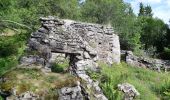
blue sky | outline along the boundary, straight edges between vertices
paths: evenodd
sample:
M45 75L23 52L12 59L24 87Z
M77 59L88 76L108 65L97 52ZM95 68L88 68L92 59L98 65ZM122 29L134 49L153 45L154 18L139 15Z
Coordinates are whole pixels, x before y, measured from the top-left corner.
M137 14L139 10L139 2L142 2L147 5L148 4L151 6L153 11L154 17L157 17L161 19L166 23L168 24L170 19L170 0L123 0L126 2L130 3L135 13Z

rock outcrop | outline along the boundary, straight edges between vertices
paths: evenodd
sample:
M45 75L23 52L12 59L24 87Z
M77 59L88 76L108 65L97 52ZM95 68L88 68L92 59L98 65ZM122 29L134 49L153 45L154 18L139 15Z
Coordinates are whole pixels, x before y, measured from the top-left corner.
M42 58L36 55L35 56L33 55L27 55L29 56L25 56L20 59L20 61L21 65L26 66L32 65L33 64L37 64L45 66L45 60Z
M70 60L70 73L75 75L83 80L85 84L81 85L83 92L89 95L90 95L86 90L86 89L90 89L93 91L93 95L95 100L107 100L107 99L102 92L102 91L98 85L98 82L94 82L86 73L86 70L89 69L94 71L98 70L98 66L97 61L100 61L105 62L109 64L118 63L120 62L120 49L119 38L114 32L113 28L102 25L87 23L78 22L70 20L64 20L53 17L49 17L47 18L40 18L42 25L37 31L31 34L31 37L28 44L29 49L26 51L36 51L40 58L43 58L44 60L43 64L45 65L45 68L49 68L54 58L53 53L60 53L66 55L64 56L69 56ZM28 57L25 57L26 61L22 61L22 62L30 64L30 62L33 62L37 60L37 57L36 59ZM90 96L88 96L88 99L90 99Z
M152 70L155 70L159 72L163 71L167 72L166 71L170 70L170 61L168 60L154 59L153 58L139 57L135 56L131 51L123 51L122 54L126 55L124 56L125 58L126 63L130 64L131 65L144 68L148 68Z
M118 84L118 89L122 91L124 94L124 100L132 100L136 97L140 95L140 93L136 90L134 86L128 83L124 83L122 84Z

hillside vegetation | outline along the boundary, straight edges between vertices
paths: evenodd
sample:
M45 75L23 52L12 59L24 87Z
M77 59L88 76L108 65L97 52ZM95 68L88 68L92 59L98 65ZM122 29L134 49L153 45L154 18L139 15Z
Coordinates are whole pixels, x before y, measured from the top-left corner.
M95 80L99 81L100 85L103 90L105 95L110 99L108 100L119 100L123 99L123 95L122 94L118 89L117 85L121 83L129 83L135 86L135 88L139 91L140 95L140 96L135 99L138 100L160 100L158 99L165 100L169 100L170 98L170 78L168 77L166 77L170 75L170 73L159 73L151 70L140 68L133 66L127 65L126 63L122 62L121 64L117 65L115 64L111 67L105 64L100 63L101 70L102 68L101 72L97 73L89 71L89 75Z
M25 81L32 80L41 80L48 85L41 85L45 88L48 88L49 84L53 86L54 78L58 81L62 81L57 77L63 77L67 76L67 74L63 76L61 73L56 76L51 76L47 77L37 70L30 70L16 69L19 60L22 55L24 55L24 51L26 47L27 40L29 39L31 33L38 29L40 25L38 18L42 17L49 16L56 16L60 18L67 19L71 19L79 21L110 25L114 28L116 34L120 36L121 49L126 50L131 50L136 54L170 60L170 29L168 23L164 23L161 19L153 17L152 9L150 5L145 5L141 3L139 7L140 9L138 15L135 15L132 8L130 4L123 2L123 0L85 0L83 3L82 0L0 0L0 76L5 76L14 79L9 79L9 83L6 87L6 84L0 85L1 88L6 89L11 88L11 83L19 84L24 87L18 87L20 91L26 91L29 87L24 86L27 84L27 86L32 85L34 90L42 88L33 85L31 81L28 83L24 83ZM111 100L115 99L120 100L122 97L121 91L120 93L117 88L117 84L127 82L135 86L141 95L135 99L140 100L170 100L170 83L169 72L165 73L160 73L149 70L136 67L130 66L122 62L121 64L110 67L104 64L100 64L101 68L101 72L99 73L89 72L89 75L95 80L99 81L105 95ZM54 72L63 71L63 66L59 69L53 68ZM48 78L47 81L42 80ZM23 77L18 75L23 74ZM20 82L22 77L23 79L21 83ZM16 77L9 77L11 76L18 76ZM67 78L63 83L68 80ZM55 66L60 66L56 64ZM7 75L10 73L10 76ZM27 79L29 75L29 79Z

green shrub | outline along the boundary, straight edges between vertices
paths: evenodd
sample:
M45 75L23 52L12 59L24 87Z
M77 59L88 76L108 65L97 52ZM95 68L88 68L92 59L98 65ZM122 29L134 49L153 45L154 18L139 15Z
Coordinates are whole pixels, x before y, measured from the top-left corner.
M2 75L12 68L14 68L18 63L18 61L16 57L12 56L13 57L1 58L0 59L0 77Z
M59 72L64 72L64 69L62 65L58 64L54 63L56 64L53 64L51 68L52 72L61 73Z
M15 39L11 38L1 37L0 40L0 57L5 57L13 55L16 55L18 52L18 46L16 42L15 44Z
M18 34L13 35L15 36L8 36L10 37L5 36L1 36L0 39L0 76L11 69L12 68L16 67L17 66L19 57L23 54L25 48L26 38L25 40L23 39L27 36L24 36L28 34L24 33L22 34L24 35L22 35L18 33Z
M160 54L160 58L170 60L170 48L164 48L164 51Z
M66 60L62 63L53 63L51 68L52 72L60 73L65 71L69 66L69 62Z

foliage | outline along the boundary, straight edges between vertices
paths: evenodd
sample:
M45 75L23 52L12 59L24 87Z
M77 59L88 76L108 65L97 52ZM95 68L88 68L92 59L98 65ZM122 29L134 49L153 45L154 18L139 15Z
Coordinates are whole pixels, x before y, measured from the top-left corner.
M114 100L112 99L120 100L123 96L123 95L119 90L118 92L117 86L118 84L127 82L135 86L135 88L139 91L140 95L140 96L135 99L139 100L156 100L160 98L165 99L163 98L168 98L170 92L169 89L170 84L169 86L170 79L167 77L166 76L170 74L168 73L161 73L155 72L151 70L130 66L124 63L122 63L118 65L114 64L112 67L108 67L108 65L100 63L99 65L102 70L98 73L91 72L90 75L94 80L98 80L102 89L103 90L105 95L110 99L108 100ZM94 76L96 77L93 77Z
M115 33L118 33L120 37L121 49L131 50L136 52L140 51L141 48L147 50L149 47L153 47L152 46L157 48L157 52L162 52L164 47L168 46L168 44L169 38L166 38L168 33L169 32L167 32L169 28L167 26L162 20L155 18L152 17L153 15L151 6L149 5L146 6L141 3L140 4L139 17L136 17L130 5L130 4L125 3L121 0L87 0L83 2L79 0L68 0L70 1L64 0L31 0L33 1L27 0L12 0L4 1L6 0L1 0L0 6L2 10L0 12L1 18L0 16L0 21L4 20L8 20L8 22L3 22L1 23L0 28L4 27L6 28L10 28L19 29L24 27L22 27L17 25L16 23L19 23L29 27L33 30L37 28L39 25L39 23L37 19L42 16L47 16L51 15L60 17L61 18L67 18L77 20L102 24L106 24L111 25L115 28ZM15 23L9 23L10 22L14 22L16 22Z
M140 51L138 50L142 47L147 50L149 46L153 46L157 48L159 52L162 52L165 45L162 44L164 44L168 45L168 39L166 39L168 33L167 31L168 27L164 27L166 26L162 21L162 20L155 18L152 17L153 15L151 6L149 5L146 6L141 3L140 4L139 17L136 17L130 5L130 4L125 3L121 0L87 0L83 2L80 0L44 0L11 0L5 1L7 0L1 0L0 6L1 8L0 12L1 18L0 16L0 21L5 20L7 20L11 22L15 22L28 26L33 30L37 28L39 26L39 22L37 19L42 16L47 16L51 15L60 17L61 18L66 18L83 21L104 24L112 25L115 29L115 33L118 33L120 37L121 48L123 49L135 51ZM14 23L5 22L1 22L0 28L4 27L7 28L12 28L16 29L21 27ZM156 36L158 36L156 38L152 38ZM159 51L158 47L160 47Z
M167 59L167 60L170 59L170 49L168 48L164 48L164 50L161 54L160 52L160 56L159 54L160 58Z
M5 57L13 55L16 55L18 51L17 50L18 46L17 48L17 44L14 44L15 40L13 39L8 39L5 37L1 37L0 40L0 57Z
M150 5L144 6L143 3L140 3L139 9L140 7L138 16L145 16L152 17L153 16L152 11L152 9Z
M14 36L5 37L7 36L1 36L0 39L0 76L5 73L9 70L17 66L19 57L21 56L24 50L27 36L27 33L23 33L25 32L22 33L13 35Z
M18 63L18 61L16 57L12 56L13 57L1 58L0 59L0 76L7 72L9 70L16 66Z
M57 63L53 63L52 67L51 68L52 72L60 73L65 71L65 69L66 71L69 66L69 62L66 60L62 63L58 62L60 63L55 62Z
M162 20L158 19L154 19L150 17L141 17L140 19L141 23L143 23L142 27L141 40L141 41L144 45L144 49L146 50L150 47L152 47L152 46L157 48L158 51L162 51L164 46L166 33L166 26Z
M121 48L124 49L132 50L139 49L140 45L140 28L138 25L138 23L132 9L129 4L124 3L122 0L87 0L80 6L81 8L81 20L84 21L97 23L111 25L114 27L115 31L115 33L118 33L120 37Z
M140 8L139 12L138 17L134 14L130 4L124 3L123 0L85 0L85 2L81 2L81 0L0 0L0 33L2 33L7 29L14 30L15 35L11 36L0 36L0 76L4 75L10 70L17 66L19 56L23 54L26 42L31 32L37 29L40 25L39 20L38 22L39 17L52 15L53 16L57 16L61 18L65 18L88 22L98 23L101 24L106 24L114 27L115 33L120 36L121 49L129 50L133 51L139 55L140 49L144 49L151 54L160 53L159 57L166 59L170 59L170 50L168 49L170 46L170 31L169 26L164 23L161 19L155 18L153 16L152 9L150 5L145 6L140 2ZM94 80L99 80L102 88L104 92L111 100L116 99L120 100L122 97L122 93L117 90L117 83L128 82L134 85L141 94L139 99L148 100L152 99L154 100L159 98L164 99L169 99L170 92L169 89L169 79L165 78L170 74L168 73L159 73L147 70L135 68L123 63L122 64L113 66L108 68L107 65L101 65L102 69L101 73L88 72ZM42 80L43 77L48 82L44 82L38 84L45 84L38 88L40 89L48 86L52 84L59 88L68 84L73 86L76 79L72 78L64 80L60 84L58 81L58 76L50 76L46 77L42 76L33 70L25 70L26 72L17 71L17 73L26 73L26 78L29 78L33 80ZM63 63L55 63L52 67L52 72L64 72L68 65L68 61ZM21 84L20 91L26 90L29 88ZM33 83L29 83L36 89L37 88ZM8 90L10 85L4 85ZM19 82L22 79L18 79ZM160 96L156 96L157 93ZM11 76L16 76L16 74Z
M169 30L169 26L162 21L162 20L157 18L153 18L152 9L150 5L144 6L141 2L140 4L140 8L138 16L139 24L141 27L141 36L140 40L142 45L142 49L146 50L146 52L152 52L154 57L157 52L158 54L163 52L165 47L168 47L169 45L169 36L170 32ZM156 48L156 50L154 49L150 49L152 48Z

